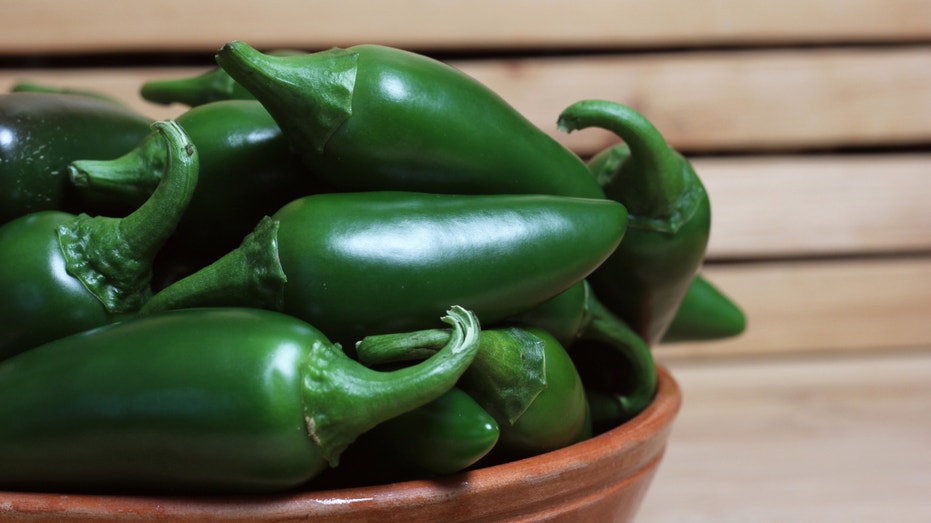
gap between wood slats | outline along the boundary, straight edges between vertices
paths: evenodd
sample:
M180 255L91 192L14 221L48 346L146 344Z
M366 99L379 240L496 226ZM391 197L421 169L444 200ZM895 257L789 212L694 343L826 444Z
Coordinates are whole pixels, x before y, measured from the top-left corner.
M760 356L780 354L825 353L931 347L931 257L896 259L706 265L704 274L743 308L748 320L747 330L739 337L715 342L667 344L655 347L658 360L672 361L740 356Z
M633 106L649 117L672 145L685 152L746 151L793 151L842 147L931 145L931 45L924 47L712 52L460 61L450 62L489 86L540 127L582 155L589 155L618 140L606 131L591 129L568 134L556 131L557 115L570 104L585 98L604 98ZM183 108L154 106L139 99L138 88L144 80L197 74L204 68L129 68L85 70L0 70L0 89L7 90L14 80L26 79L102 89L155 117L177 115Z
M918 0L868 0L840 6L833 0L784 0L776 4L762 0L714 0L703 2L582 0L554 2L519 0L504 3L488 0L432 2L428 0L375 1L351 0L335 3L270 0L260 3L248 0L135 2L31 0L27 2L0 1L6 23L0 34L0 50L17 53L106 51L113 50L212 50L228 39L241 39L260 46L316 48L363 43L378 43L426 49L613 47L767 43L897 41L931 38L931 4Z

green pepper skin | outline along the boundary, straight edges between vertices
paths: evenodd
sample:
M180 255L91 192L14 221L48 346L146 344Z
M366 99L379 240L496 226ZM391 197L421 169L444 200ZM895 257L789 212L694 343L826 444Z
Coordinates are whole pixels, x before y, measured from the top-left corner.
M588 362L583 366L577 366L585 383L588 377L597 373L599 382L607 384L602 392L615 404L612 410L617 416L611 420L611 427L619 425L643 411L653 400L657 381L656 366L650 347L630 326L601 303L587 280L583 280L560 294L533 308L509 318L507 322L531 326L545 330L567 347L573 360ZM596 345L601 354L607 354L604 358L594 360L583 353L589 350Z
M197 183L198 160L197 152L179 127L171 122L157 122L152 126L158 130L160 138L173 144L163 161L166 172L163 181L149 199L134 212L123 218L69 214L59 211L42 211L25 215L0 226L0 290L0 360L47 341L94 327L138 310L151 294L150 283L154 259L174 229Z
M710 233L711 211L707 192L690 163L669 145L652 123L633 109L614 102L599 100L584 100L567 107L557 120L561 130L570 131L595 126L610 130L623 139L625 143L604 150L589 163L595 179L602 181L606 197L623 203L630 213L629 230L619 248L590 279L596 293L606 306L629 325L652 347L661 340L703 261Z
M289 203L267 220L237 249L204 269L163 289L144 306L144 312L203 305L247 305L278 309L306 320L346 346L370 334L411 331L435 326L435 319L453 302L477 313L486 322L493 322L540 303L586 277L615 249L626 229L626 210L618 203L606 200L534 195L451 195L398 192L364 192L312 195Z
M497 456L511 459L543 453L567 446L590 437L592 432L591 421L582 381L569 354L554 336L540 328L525 326L505 326L482 330L478 353L471 366L462 377L459 386L472 397L497 420L500 428L500 439L493 452ZM449 340L449 332L440 328L415 332L368 336L358 342L356 349L358 359L369 366L421 359L430 355Z
M4 254L6 260L0 267L0 289L4 289L0 302L0 359L63 335L82 331L109 322L111 316L101 301L85 288L82 282L68 273L55 230L71 222L75 216L59 211L43 211L30 214L0 227L0 253Z
M111 158L128 152L150 133L151 120L130 110L113 103L81 95L28 92L0 93L0 225L28 213L44 210L55 210L96 212L92 196L77 194L70 186L65 169L70 161L80 158Z
M360 437L354 445L352 451L367 446L366 455L375 463L366 463L367 468L377 466L386 470L385 474L394 479L452 474L466 469L487 455L495 446L499 439L500 431L497 421L470 396L459 387L455 387L430 403L384 422Z
M363 45L296 56L282 57L263 54L241 42L231 42L218 51L217 63L248 90L267 108L304 159L306 166L340 190L390 190L469 194L547 194L593 198L603 198L603 191L591 177L581 159L521 115L501 97L471 77L446 64L418 54L384 46Z
M692 282L671 324L662 339L662 343L697 342L716 340L738 336L746 329L746 316L739 306L703 275L699 274Z
M273 212L293 199L322 190L295 155L275 122L264 108L256 101L231 100L205 104L186 111L175 119L196 147L201 158L198 186L172 239L173 247L186 252L195 251L201 258L212 261L238 245L262 217ZM124 201L135 207L147 198L158 184L161 171L155 164L164 156L164 141L149 139L121 158L95 161L78 160L70 164L70 175L76 186L92 188L95 192L113 194L115 200Z
M350 359L316 328L284 314L252 309L193 309L135 318L51 342L0 363L0 452L5 463L0 469L0 489L213 493L274 492L299 486L337 462L340 454L357 436L381 422L428 403L451 388L477 351L477 321L466 311L449 311L458 337L439 356L398 372L375 372Z
M511 425L502 425L498 448L504 454L522 457L545 453L583 440L592 435L587 402L581 378L570 356L560 342L545 330L536 328L523 328L522 332L530 335L541 343L544 355L546 386L522 414Z

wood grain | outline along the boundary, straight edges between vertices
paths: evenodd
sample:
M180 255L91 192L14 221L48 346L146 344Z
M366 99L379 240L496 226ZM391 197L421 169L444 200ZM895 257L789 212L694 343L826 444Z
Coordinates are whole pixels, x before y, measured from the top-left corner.
M640 523L684 523L804 522L813 523L894 521L898 523L924 523L931 520L928 487L931 483L931 416L927 415L931 399L931 344L919 351L881 354L834 355L828 358L796 358L682 363L670 366L683 390L684 402L665 457L636 521Z
M557 115L572 102L588 98L603 98L630 105L648 116L672 145L686 152L745 151L798 151L847 147L916 145L931 142L931 47L913 47L670 53L656 53L550 58L506 58L449 62L495 90L530 120L584 156L618 141L614 135L594 128L567 135L556 130ZM156 106L139 99L139 84L148 79L186 76L201 73L205 68L166 68L150 67L98 69L0 69L0 90L6 91L16 81L27 80L101 89L156 117L176 115L182 108Z
M313 2L294 0L268 0L260 4L246 0L161 0L157 2L112 2L104 0L31 0L27 2L3 0L0 4L5 20L0 36L0 50L17 53L178 50L210 51L226 40L239 39L261 46L315 48L362 43L380 43L423 49L509 49L624 48L657 46L893 42L921 40L931 36L931 4L920 0L864 0L840 4L831 0L783 0L777 4L763 0L714 0L699 2L620 0L579 0L572 2L517 0L504 3L488 0L432 2L428 0Z
M748 320L747 330L739 337L716 342L669 344L656 347L657 356L667 361L712 359L737 355L761 357L797 353L833 353L899 349L931 346L931 256L899 259L861 259L797 262L753 263L704 267L705 275L742 306Z

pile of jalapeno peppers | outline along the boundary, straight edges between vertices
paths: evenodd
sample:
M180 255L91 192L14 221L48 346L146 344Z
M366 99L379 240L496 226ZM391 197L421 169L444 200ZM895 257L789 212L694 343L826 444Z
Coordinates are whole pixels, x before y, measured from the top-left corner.
M583 99L557 116L564 132L599 126L618 135L619 142L586 162L525 119L492 90L447 64L407 51L372 44L312 53L292 51L263 52L233 41L217 52L218 68L197 77L146 83L139 92L148 101L189 105L175 120L154 121L103 95L24 83L0 96L0 454L0 490L123 492L258 493L426 478L545 453L583 440L632 419L651 403L657 379L650 347L658 343L715 339L739 334L746 324L741 309L699 273L710 230L709 197L692 167L641 114L617 102Z

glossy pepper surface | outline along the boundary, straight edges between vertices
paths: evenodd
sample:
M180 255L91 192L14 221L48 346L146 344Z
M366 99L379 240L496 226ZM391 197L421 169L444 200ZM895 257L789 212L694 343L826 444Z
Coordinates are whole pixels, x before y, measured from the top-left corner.
M688 161L668 145L662 135L643 115L624 105L603 100L582 100L565 109L558 119L559 127L566 132L591 127L600 127L616 133L625 142L599 154L611 157L591 160L598 166L594 178L604 180L605 195L624 204L630 213L628 233L616 252L591 276L590 281L601 301L627 323L651 346L659 342L672 320L693 279L701 267L710 232L711 213L709 200L701 181Z
M394 481L405 478L452 474L464 470L473 465L491 452L499 440L500 430L497 421L470 396L459 387L454 387L433 401L382 423L362 435L353 446L351 451L363 450L368 463L360 463L351 473L369 474L369 469L381 469L378 473L391 479L383 481Z
M70 214L58 211L43 211L29 214L0 226L0 290L0 359L62 336L92 328L125 314L136 312L151 295L150 283L153 261L161 247L172 233L197 183L198 155L180 128L171 122L156 122L161 138L173 144L164 163L166 171L158 188L146 202L128 216L121 218Z
M568 349L571 356L579 361L585 361L587 366L579 369L584 379L588 373L598 373L599 381L610 385L603 392L607 401L613 402L614 426L633 417L644 409L652 402L656 388L656 365L650 348L633 329L604 306L595 295L588 281L583 280L560 294L533 308L512 317L506 321L541 328L552 334ZM600 350L607 354L603 359L597 360L582 354L596 344Z
M206 104L188 110L174 120L185 132L198 151L200 162L197 188L172 239L176 245L195 250L206 259L212 260L237 246L262 217L273 212L291 200L317 191L317 186L290 147L277 125L264 108L256 101L232 100ZM70 164L69 171L74 185L91 188L97 194L113 194L113 199L136 205L145 200L159 183L167 144L156 135L152 135L131 151L119 158L102 160L78 160Z
M51 342L0 363L0 454L5 458L0 470L0 489L125 491L204 493L240 493L277 491L301 485L332 465L357 436L381 422L430 402L450 389L475 356L480 328L473 314L454 306L444 318L454 332L449 344L432 359L394 372L376 372L354 361L315 328L295 318L275 312L250 309L193 309L135 318Z
M570 357L558 340L545 330L534 327L510 326L483 330L480 336L478 354L459 385L498 421L500 437L495 454L523 457L542 453L564 447L591 436L590 420L582 381ZM356 346L357 357L369 366L427 357L445 344L451 335L447 328L421 331L370 336L362 339Z
M150 132L151 120L117 104L87 96L77 95L29 92L0 93L0 224L32 212L47 210L63 210L69 212L92 211L92 203L82 202L83 196L71 189L66 170L69 161L80 158L108 158L120 155L132 149Z
M699 274L694 279L662 340L665 343L718 340L739 335L746 329L746 317L743 311L735 302L703 275Z
M159 292L145 305L145 311L213 304L260 306L280 310L304 319L327 333L333 339L348 345L367 335L430 328L446 308L455 303L474 311L483 321L492 322L542 302L586 277L614 250L625 232L626 209L614 201L537 195L452 195L398 192L363 192L313 195L290 202L263 223L237 249L207 267Z
M281 57L264 54L241 42L231 42L221 49L216 58L219 65L248 90L269 110L305 161L308 168L341 190L398 190L465 194L526 193L601 198L604 192L592 178L582 160L520 114L501 97L471 77L446 64L418 54L383 46L363 45L296 56Z

